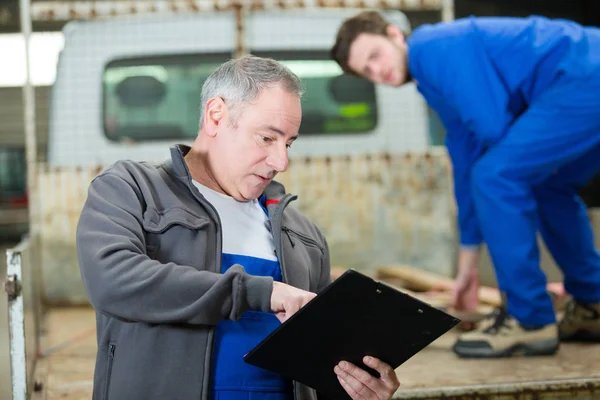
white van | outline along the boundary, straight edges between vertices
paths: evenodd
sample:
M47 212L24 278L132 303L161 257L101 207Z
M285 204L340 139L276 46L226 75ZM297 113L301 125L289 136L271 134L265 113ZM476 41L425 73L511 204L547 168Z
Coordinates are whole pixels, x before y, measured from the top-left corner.
M435 141L429 133L430 112L413 84L397 88L376 87L365 80L343 75L339 66L328 57L337 30L344 19L360 11L349 9L301 9L275 11L253 11L244 17L243 45L248 52L281 60L300 76L306 89L300 138L290 149L290 169L277 177L290 192L300 195L293 205L300 208L321 227L327 237L334 265L368 271L380 264L406 263L445 275L452 274L456 239L446 151L430 147ZM120 159L144 160L156 163L169 157L169 147L175 143L191 143L197 135L201 88L204 80L218 65L231 58L237 45L236 17L233 12L136 16L68 23L64 30L65 38L51 95L47 164L39 169L39 212L46 301L51 303L82 302L86 300L80 278L75 249L75 230L90 180L103 168ZM408 20L402 12L388 12L387 17L405 31L410 31Z
M190 142L197 136L201 86L204 80L218 65L232 57L236 44L235 15L231 12L172 15L168 18L153 16L138 16L87 22L71 22L65 28L65 47L60 55L58 71L52 94L52 105L50 117L48 163L53 166L105 165L121 158L160 160L166 157L169 145L178 142ZM306 90L303 106L302 138L293 147L290 157L424 150L430 143L427 107L412 85L397 89L378 87L362 79L341 75L341 69L328 57L336 32L343 19L359 11L350 9L324 9L318 10L263 11L246 16L243 39L247 52L284 61L303 80ZM388 12L389 19L408 32L411 26L402 12Z

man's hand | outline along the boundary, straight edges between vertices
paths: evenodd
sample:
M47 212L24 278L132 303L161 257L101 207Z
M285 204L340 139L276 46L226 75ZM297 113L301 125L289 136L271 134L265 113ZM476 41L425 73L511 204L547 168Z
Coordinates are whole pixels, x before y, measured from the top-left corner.
M478 268L479 254L478 250L472 250L462 249L459 254L458 271L453 290L450 306L456 310L475 311L479 303L479 279Z
M379 372L381 378L377 378L371 375L366 371L344 360L334 367L335 372L341 385L353 400L390 400L400 385L397 375L391 366L374 357L366 356L362 359L366 366L374 369Z
M273 289L271 299L271 309L282 323L290 317L317 295L314 293L305 291L280 282L275 281L273 284Z

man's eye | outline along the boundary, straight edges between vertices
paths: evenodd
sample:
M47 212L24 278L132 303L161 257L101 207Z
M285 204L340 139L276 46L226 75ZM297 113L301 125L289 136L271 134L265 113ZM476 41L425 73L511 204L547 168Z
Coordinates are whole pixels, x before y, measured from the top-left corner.
M286 148L289 148L287 149L291 148L292 144L290 143L291 144L286 144Z
M270 137L264 136L261 136L261 140L262 138L263 142L268 143L272 142L274 140Z

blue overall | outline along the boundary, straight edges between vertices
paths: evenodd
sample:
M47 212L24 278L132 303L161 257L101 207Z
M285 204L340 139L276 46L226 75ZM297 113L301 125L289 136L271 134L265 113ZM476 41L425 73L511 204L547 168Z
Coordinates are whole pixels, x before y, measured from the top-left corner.
M409 70L423 96L440 117L447 130L446 145L452 159L461 246L476 246L483 242L487 244L494 266L499 287L506 293L508 311L523 325L534 327L556 322L550 297L546 290L546 278L539 266L539 253L536 238L538 230L563 273L565 289L581 302L600 302L600 257L595 248L592 230L585 206L576 193L600 168L600 29L582 27L569 21L532 17L527 19L507 18L468 18L445 24L426 25L418 28L408 40Z
M215 333L211 381L211 400L293 400L293 382L273 372L247 364L243 360L244 355L254 347L270 333L279 326L280 322L274 314L260 311L249 310L244 313L239 320L224 320L217 324ZM271 276L275 281L282 282L282 275L279 261L236 254L222 253L222 273L235 264L243 265L246 273L257 276ZM265 202L267 198L263 195L259 200L264 211L268 214Z

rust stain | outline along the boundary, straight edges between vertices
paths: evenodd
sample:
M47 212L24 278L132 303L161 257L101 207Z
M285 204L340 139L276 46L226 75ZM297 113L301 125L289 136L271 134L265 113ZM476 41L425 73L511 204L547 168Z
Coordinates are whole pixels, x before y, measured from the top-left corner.
M199 6L196 3L196 2L192 0L188 0L188 5L190 9L191 10L195 12L199 12L200 10Z

